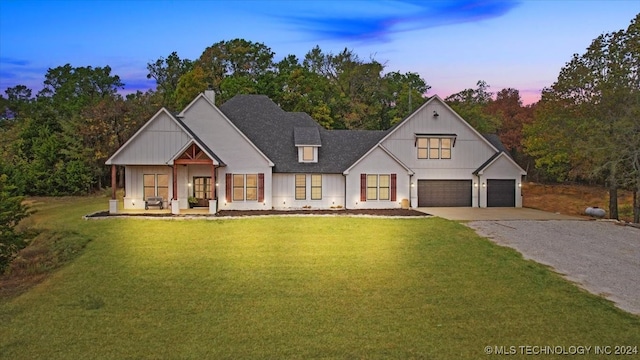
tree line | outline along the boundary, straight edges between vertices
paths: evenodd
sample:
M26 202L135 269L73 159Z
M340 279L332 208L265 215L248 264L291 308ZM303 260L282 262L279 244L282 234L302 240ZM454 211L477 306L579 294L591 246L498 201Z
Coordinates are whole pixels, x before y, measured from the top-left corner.
M285 110L305 112L327 129L388 129L425 103L430 86L415 72L385 71L388 66L371 58L364 60L348 48L336 54L323 52L318 45L308 51L302 60L291 54L276 62L274 52L265 44L239 39L214 43L205 49L197 60L183 59L175 52L147 64L148 78L156 81L155 89L123 96L124 83L109 67L75 67L69 64L49 69L45 75L42 90L35 94L23 84L10 88L0 98L0 170L15 195L56 195L85 194L102 188L108 183L109 173L103 162L162 106L174 112L183 109L197 94L209 88L215 92L217 106L238 94L265 94ZM608 186L611 194L611 217L617 218L617 189L624 188L640 193L640 89L638 77L639 32L637 15L627 29L598 36L582 55L575 54L560 71L557 81L543 91L541 101L524 107L518 89L508 88L493 93L486 81L478 81L475 89L465 89L444 99L450 106L481 133L497 133L514 158L529 173L529 177L541 181L587 181ZM633 204L637 222L640 209L636 200Z

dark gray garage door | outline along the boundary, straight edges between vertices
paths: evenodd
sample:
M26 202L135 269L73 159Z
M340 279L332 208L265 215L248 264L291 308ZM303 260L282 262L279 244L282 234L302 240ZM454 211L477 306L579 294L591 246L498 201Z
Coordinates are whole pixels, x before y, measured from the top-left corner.
M468 207L472 206L472 180L418 180L418 207Z
M487 179L487 207L515 207L515 180L505 180Z

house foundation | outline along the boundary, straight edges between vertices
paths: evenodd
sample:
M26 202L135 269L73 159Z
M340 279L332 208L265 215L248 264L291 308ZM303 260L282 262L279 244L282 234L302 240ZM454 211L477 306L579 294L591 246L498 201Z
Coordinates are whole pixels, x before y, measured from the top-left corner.
M175 199L172 199L171 202L171 213L175 215L180 214L180 211L179 200Z
M112 199L110 200L109 201L109 213L112 214L117 214L117 200L113 199Z

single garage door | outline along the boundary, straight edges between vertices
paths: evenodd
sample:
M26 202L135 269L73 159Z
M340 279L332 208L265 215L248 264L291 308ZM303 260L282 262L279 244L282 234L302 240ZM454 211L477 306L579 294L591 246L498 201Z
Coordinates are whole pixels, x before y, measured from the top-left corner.
M472 180L418 180L418 207L472 207Z
M515 180L507 180L487 179L487 207L515 207Z

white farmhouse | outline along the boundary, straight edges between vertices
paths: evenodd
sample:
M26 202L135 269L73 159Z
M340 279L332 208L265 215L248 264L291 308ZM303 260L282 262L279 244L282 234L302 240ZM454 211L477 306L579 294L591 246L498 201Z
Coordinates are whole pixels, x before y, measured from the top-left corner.
M215 214L218 210L362 209L367 208L434 207L460 206L465 207L522 207L520 184L525 171L515 163L495 135L481 135L437 96L432 97L411 115L387 131L325 130L305 113L286 112L264 95L238 95L217 108L214 103L213 91L206 91L194 99L183 111L175 115L162 108L119 149L105 163L112 166L112 186L115 190L115 166L125 166L125 184L124 209L144 209L148 198L156 198L175 215L189 207L189 197ZM115 191L110 206L110 213L118 212Z

